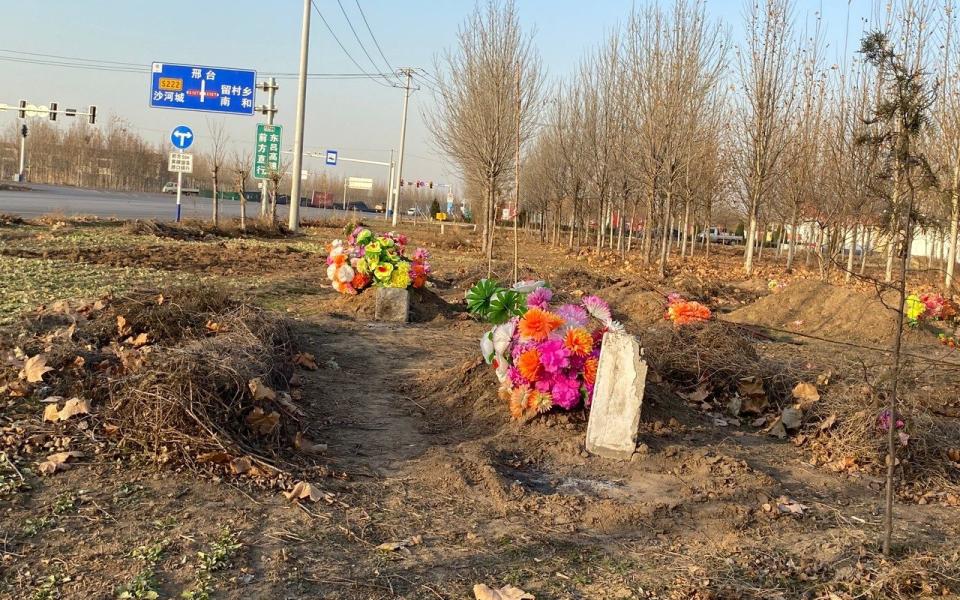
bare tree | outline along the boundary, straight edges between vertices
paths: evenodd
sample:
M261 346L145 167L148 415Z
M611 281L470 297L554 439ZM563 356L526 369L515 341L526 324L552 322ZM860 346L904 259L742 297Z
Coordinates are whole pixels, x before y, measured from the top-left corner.
M208 119L207 126L209 138L209 149L205 157L209 168L212 181L212 221L215 228L219 223L219 180L221 171L225 165L229 138L226 132L225 124L222 120L212 121Z
M236 179L236 186L240 204L240 225L241 231L246 231L246 197L245 192L247 179L249 178L252 167L252 155L247 149L242 152L234 152L232 169Z
M948 293L956 287L955 270L958 257L958 238L960 226L960 83L960 34L957 30L957 7L954 0L945 0L943 19L942 64L940 76L941 88L935 110L935 118L939 129L941 142L939 156L942 169L945 173L945 190L948 200L947 246L944 282Z
M754 247L757 242L758 222L763 203L783 166L783 159L789 140L789 116L795 108L797 55L793 39L793 0L747 0L747 39L739 58L742 87L740 158L739 167L748 209L749 226L745 249L744 268L748 275L753 273Z
M489 266L492 259L496 216L496 198L507 188L516 154L515 71L520 71L520 139L522 144L532 137L542 86L541 62L532 44L532 37L522 32L514 0L489 0L484 7L479 6L459 29L457 47L445 51L437 66L437 105L434 113L428 116L438 148L457 164L465 180L483 195L483 242Z

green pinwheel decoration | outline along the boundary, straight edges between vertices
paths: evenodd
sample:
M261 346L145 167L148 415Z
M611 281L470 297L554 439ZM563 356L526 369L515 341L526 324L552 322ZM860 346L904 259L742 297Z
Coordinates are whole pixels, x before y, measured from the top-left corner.
M497 282L489 279L482 279L466 292L466 300L468 311L486 321L489 312L492 299L499 292L504 290Z
M521 316L526 312L525 295L512 290L500 290L491 298L489 310L487 314L487 320L494 324L500 324L504 323L514 316Z

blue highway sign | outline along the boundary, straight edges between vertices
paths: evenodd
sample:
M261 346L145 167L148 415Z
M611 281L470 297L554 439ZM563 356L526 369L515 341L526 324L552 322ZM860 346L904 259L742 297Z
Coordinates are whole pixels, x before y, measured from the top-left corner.
M327 150L326 153L325 164L331 166L336 166L338 159L338 151L334 150Z
M167 108L234 114L252 115L255 110L256 71L251 70L243 70L191 65L184 65L154 62L152 66L150 107Z
M171 136L171 141L174 147L181 150L187 149L193 142L193 138L194 136L192 130L188 127L184 125L180 125L173 130Z

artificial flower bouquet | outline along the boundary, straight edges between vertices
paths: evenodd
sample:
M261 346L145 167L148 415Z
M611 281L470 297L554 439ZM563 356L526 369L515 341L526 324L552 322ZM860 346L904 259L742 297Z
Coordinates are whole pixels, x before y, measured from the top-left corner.
M670 293L667 298L667 310L665 314L665 319L670 320L675 326L679 326L708 321L712 316L710 309L704 305L694 301L690 301L683 299L678 293Z
M552 308L553 291L545 286L539 285L531 290L518 292L526 295L523 305L516 307L520 315L514 314L485 334L481 340L481 349L485 360L492 365L501 384L500 397L509 402L510 414L517 419L523 419L547 412L555 407L568 411L591 404L603 335L608 331L623 331L622 325L613 320L607 303L595 296L583 296L578 303L567 303Z
M407 240L406 236L392 232L376 236L369 228L357 226L345 240L335 239L328 245L327 274L334 289L343 294L356 294L369 286L397 288L423 288L430 273L429 252L419 247L410 258L405 255Z

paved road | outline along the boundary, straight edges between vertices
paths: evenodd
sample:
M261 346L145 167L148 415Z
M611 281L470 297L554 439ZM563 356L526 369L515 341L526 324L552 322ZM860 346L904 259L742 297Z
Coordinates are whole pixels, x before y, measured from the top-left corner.
M52 213L61 213L67 215L91 215L124 219L149 219L161 221L171 221L175 219L175 195L169 194L108 191L33 184L25 184L31 191L18 191L0 190L0 213L16 214L25 217L35 217ZM182 218L209 218L211 211L211 199L189 196L182 199ZM345 211L308 207L300 207L301 218L310 219L325 216L342 216ZM239 217L239 201L221 201L221 214L228 217ZM248 203L248 215L256 216L259 207L254 203ZM286 222L287 207L282 205L277 208L281 219Z

